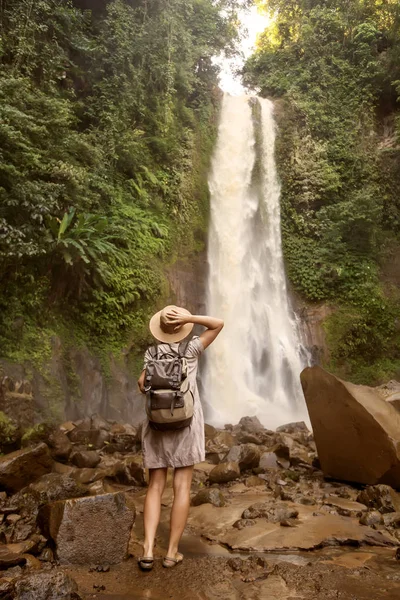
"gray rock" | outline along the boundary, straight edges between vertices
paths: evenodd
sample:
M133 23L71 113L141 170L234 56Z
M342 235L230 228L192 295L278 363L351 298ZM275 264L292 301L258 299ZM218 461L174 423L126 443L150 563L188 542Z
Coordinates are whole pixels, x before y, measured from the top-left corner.
M20 490L28 484L34 481L43 475L51 471L53 462L47 444L41 443L34 447L25 448L4 456L0 458L0 486L4 488L7 492L16 492Z
M280 522L288 519L292 519L298 517L298 510L289 507L285 504L272 504L265 502L255 503L245 510L242 515L242 519L251 519L264 518L273 523Z
M226 458L226 462L237 462L239 465L241 471L258 467L260 460L260 450L257 445L248 443L248 444L233 446L230 450Z
M254 417L244 417L240 419L239 424L243 430L249 433L255 434L260 431L264 430L264 427L256 416L252 416Z
M61 572L53 573L45 573L39 572L27 576L17 580L15 583L15 600L80 600L81 598L78 592L78 587L75 581L68 575Z
M191 502L192 506L198 506L202 504L209 503L215 506L220 507L225 506L226 502L225 498L221 492L218 488L206 488L200 490L192 500Z
M238 463L234 462L226 462L218 465L210 472L209 477L209 481L212 483L226 483L234 480L240 477L240 468Z
M400 512L400 494L394 491L389 485L382 485L369 486L359 493L357 497L357 502L364 504L368 507L377 510L383 514L393 512Z
M62 564L117 564L126 558L128 545L135 514L127 505L125 495L121 492L54 502L43 507L39 514L39 523L45 536L52 538L55 544L57 557Z
M70 459L71 463L75 465L80 468L94 468L100 463L101 459L96 451L74 451L71 455Z

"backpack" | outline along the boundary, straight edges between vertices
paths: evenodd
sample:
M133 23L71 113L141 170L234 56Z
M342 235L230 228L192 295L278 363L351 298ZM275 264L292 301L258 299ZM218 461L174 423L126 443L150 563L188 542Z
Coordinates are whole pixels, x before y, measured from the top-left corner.
M180 344L177 353L169 345L169 350L162 353L159 346L150 347L151 358L146 365L145 374L146 410L150 427L155 430L164 431L181 429L190 425L192 421L194 409L194 399L188 378L188 367L185 355L188 343Z

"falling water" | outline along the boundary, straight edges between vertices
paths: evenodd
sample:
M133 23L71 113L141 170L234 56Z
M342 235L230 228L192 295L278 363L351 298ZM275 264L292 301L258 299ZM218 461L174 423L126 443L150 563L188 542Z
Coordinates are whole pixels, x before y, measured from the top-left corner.
M307 419L305 405L298 377L304 364L304 353L288 301L281 242L280 215L280 190L274 157L275 129L272 103L266 99L224 95L219 131L209 182L211 197L211 220L208 251L209 269L208 313L225 319L225 328L208 353L206 380L207 420L217 425L236 422L244 415L257 415L264 425L271 428L294 419Z

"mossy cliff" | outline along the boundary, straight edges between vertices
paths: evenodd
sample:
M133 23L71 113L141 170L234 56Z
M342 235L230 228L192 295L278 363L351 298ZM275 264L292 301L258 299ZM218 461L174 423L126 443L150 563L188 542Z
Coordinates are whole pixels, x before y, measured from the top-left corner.
M147 322L152 311L181 293L173 269L182 269L204 251L208 216L207 170L216 132L220 97L212 55L233 48L236 37L235 2L203 0L152 2L137 0L38 2L5 0L1 8L0 132L2 159L0 169L0 366L3 376L10 375L14 382L32 381L35 414L56 419L99 411L120 418L134 418L136 385L142 353L148 341Z

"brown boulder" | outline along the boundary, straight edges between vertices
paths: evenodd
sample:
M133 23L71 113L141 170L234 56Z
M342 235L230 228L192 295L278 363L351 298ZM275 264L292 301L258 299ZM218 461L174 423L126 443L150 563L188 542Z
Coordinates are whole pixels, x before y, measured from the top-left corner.
M19 450L0 458L0 486L8 492L15 492L52 470L53 461L50 455L49 450L46 444L41 443L36 446Z
M117 564L126 558L131 531L136 516L127 505L125 496L122 492L118 492L51 503L42 508L39 514L39 523L45 535L51 538L55 542L57 556L62 564Z
M101 459L96 451L74 451L71 455L70 459L71 463L80 468L94 468L100 463Z
M373 389L365 386L358 386L343 381L328 373L318 366L306 368L301 374L301 381L312 425L320 463L324 474L341 480L370 484L384 483L400 489L400 414Z
M72 449L72 445L66 434L59 430L51 432L48 438L48 445L50 449L51 455L56 461L67 461L71 453Z
M226 463L222 463L218 465L210 472L209 477L209 481L212 483L226 483L234 480L240 477L240 468L238 463L234 462L228 462Z

